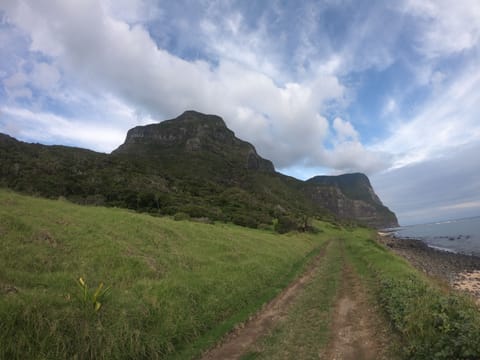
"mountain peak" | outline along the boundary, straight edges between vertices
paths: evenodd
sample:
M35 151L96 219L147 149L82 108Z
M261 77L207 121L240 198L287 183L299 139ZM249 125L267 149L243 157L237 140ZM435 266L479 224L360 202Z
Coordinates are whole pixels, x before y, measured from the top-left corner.
M344 218L353 218L361 220L365 223L375 227L391 227L398 226L398 222L394 213L384 206L371 185L369 178L364 173L351 173L335 176L316 176L306 181L309 186L313 198L323 203L335 213ZM332 188L336 190L332 194Z
M163 121L162 123L171 121L189 123L195 123L197 124L202 122L209 125L221 127L228 129L223 119L219 115L206 114L193 110L187 110L180 115L176 118L169 120Z
M316 176L307 180L307 183L318 185L336 186L350 197L350 198L360 200L365 200L380 204L381 202L377 195L374 192L368 177L362 173L350 173L334 176Z
M253 170L274 171L273 164L258 155L253 145L236 137L233 131L228 128L222 118L216 115L210 115L190 110L173 119L166 120L156 124L135 127L129 130L125 142L113 153L122 154L137 154L159 156L173 151L177 154L182 153L187 153L191 156L206 154L222 158L229 163L236 163L241 167Z

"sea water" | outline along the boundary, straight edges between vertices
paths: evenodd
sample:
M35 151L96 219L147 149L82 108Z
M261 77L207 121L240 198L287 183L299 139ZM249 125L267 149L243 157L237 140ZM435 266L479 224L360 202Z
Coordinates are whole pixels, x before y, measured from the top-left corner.
M395 236L401 238L412 238L421 240L431 247L446 251L480 256L480 217L446 221L426 224L409 226L392 229Z

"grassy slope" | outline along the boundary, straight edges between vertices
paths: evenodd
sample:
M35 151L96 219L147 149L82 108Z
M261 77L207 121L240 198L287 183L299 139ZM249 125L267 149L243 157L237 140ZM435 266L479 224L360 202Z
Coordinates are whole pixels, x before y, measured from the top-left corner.
M30 198L0 189L0 333L0 358L63 358L71 356L105 358L164 358L175 353L187 358L216 339L236 322L242 320L283 287L298 273L308 257L322 245L327 235L280 235L228 225L212 225L189 222L180 222L133 213L126 210L76 206L67 202ZM76 281L82 275L92 288L102 281L113 289L97 314L90 307L84 308L79 298L81 293Z

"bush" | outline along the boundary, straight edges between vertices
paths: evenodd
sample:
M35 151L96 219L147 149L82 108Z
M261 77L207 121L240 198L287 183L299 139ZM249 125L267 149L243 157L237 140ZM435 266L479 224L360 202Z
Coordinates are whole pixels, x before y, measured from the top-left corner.
M175 221L181 221L188 220L190 219L190 215L186 213L182 212L178 212L176 213L175 213L174 217L173 217Z
M409 359L480 359L480 314L473 303L465 297L454 294L443 294L438 290L412 277L404 280L385 279L381 282L380 299L395 328L402 334L405 341L405 356Z
M278 217L278 218L274 225L274 230L279 233L281 234L296 230L298 229L298 223L296 219L292 217L287 215L285 215Z
M258 224L258 221L253 217L248 215L242 214L237 214L239 213L232 215L232 222L237 225L247 227L253 228L257 228Z

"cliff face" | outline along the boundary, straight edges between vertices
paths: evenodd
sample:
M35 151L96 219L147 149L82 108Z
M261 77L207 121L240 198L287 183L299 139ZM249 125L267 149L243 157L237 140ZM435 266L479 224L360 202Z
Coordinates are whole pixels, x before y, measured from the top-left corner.
M186 153L190 156L208 153L213 156L221 157L236 166L251 170L274 172L274 168L272 162L261 157L257 153L253 145L237 138L232 130L228 129L223 119L215 115L208 115L192 111L186 111L177 118L164 121L160 123L143 126L138 126L129 130L125 142L112 153L117 154L134 154L147 157L159 155L163 153L174 152L178 155Z
M340 219L353 220L375 227L388 227L397 225L396 215L383 205L373 190L367 177L362 174L348 174L334 177L318 176L305 182L275 172L272 162L258 155L253 145L237 138L220 117L188 111L176 118L156 124L135 127L128 131L125 142L110 155L77 148L24 143L0 133L0 185L19 191L55 198L62 196L79 203L126 207L136 210L162 214L186 213L193 217L206 217L252 227L271 224L275 217L287 216L294 220L310 216L322 216L328 213Z
M307 180L307 194L314 202L322 205L342 219L350 219L355 220L375 228L381 228L394 227L398 226L398 221L394 213L384 206L379 198L374 191L367 176L360 173L355 173L336 176L317 176Z

